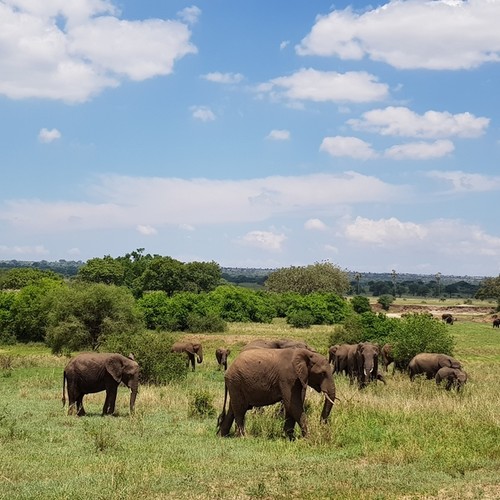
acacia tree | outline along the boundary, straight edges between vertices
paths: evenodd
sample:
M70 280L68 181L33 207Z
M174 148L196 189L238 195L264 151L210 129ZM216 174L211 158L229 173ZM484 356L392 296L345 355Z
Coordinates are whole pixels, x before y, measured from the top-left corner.
M500 276L494 278L487 278L481 282L480 286L476 294L476 298L481 299L487 299L491 298L497 301L497 311L500 311Z
M271 273L265 283L266 288L270 291L275 292L294 292L304 295L315 292L332 292L342 296L345 295L350 288L350 284L347 271L341 269L337 266L329 262L322 262L307 266L295 266L279 269Z

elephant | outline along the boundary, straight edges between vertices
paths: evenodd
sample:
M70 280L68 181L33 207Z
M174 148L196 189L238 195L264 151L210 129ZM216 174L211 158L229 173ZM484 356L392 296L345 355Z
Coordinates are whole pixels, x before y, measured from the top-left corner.
M225 392L223 409L218 418L217 427L217 435L228 436L234 420L236 424L236 436L245 436L245 415L250 408L266 406L282 401L285 413L284 432L291 441L294 437L294 427L298 424L304 437L308 434L304 403L306 391L308 385L325 396L324 404L321 415L321 421L326 422L333 407L335 399L335 388L331 368L326 358L320 354L303 348L294 349L254 349L241 352L236 358L225 373ZM227 414L226 407L228 392L230 397Z
M337 351L340 346L340 344L336 344L329 347L328 352L329 355L328 360L333 366L333 372L335 372L335 355Z
M337 347L334 356L334 373L343 373L350 378L350 384L354 384L354 379L357 374L357 366L356 362L355 355L357 344L342 344Z
M452 315L453 314L447 313L443 313L441 317L443 322L444 322L448 324L452 324L454 323L454 319Z
M302 348L307 349L313 352L317 352L309 346L304 342L287 339L271 340L257 339L250 342L242 348L242 352L243 351L254 349L275 349L298 348Z
M175 342L171 348L171 352L186 353L187 357L187 367L191 362L192 371L195 371L195 354L197 357L197 362L202 364L203 360L203 351L201 343L183 342Z
M493 328L500 328L500 318L495 318L493 321L493 325L492 323Z
M380 347L377 345L370 342L363 342L357 344L355 356L357 367L357 376L359 389L364 388L370 382L379 380L386 384L384 377L378 373L378 360L380 353Z
M140 369L132 354L127 357L117 353L89 353L81 353L68 362L64 370L63 377L63 391L62 396L63 408L66 402L65 395L65 386L66 382L69 404L68 415L75 413L79 416L85 415L83 404L83 398L85 394L100 392L106 390L106 396L102 415L114 414L118 386L122 382L131 389L130 404L130 413L133 414L138 388Z
M388 371L388 366L392 363L394 362L394 358L392 355L392 345L388 343L387 343L382 347L381 352L383 369L384 373ZM394 373L395 367L394 365L393 373Z
M457 393L461 389L466 382L468 377L466 373L460 369L448 367L443 367L438 370L435 379L438 386L443 380L447 381L445 388L449 391L452 387L456 387Z
M220 370L222 366L225 370L227 370L227 359L230 353L231 352L229 348L217 348L215 354L218 364Z
M461 369L462 367L459 361L449 355L438 353L420 353L413 357L409 364L408 369L410 379L412 382L417 374L426 374L427 379L431 379L435 377L440 368L447 367Z

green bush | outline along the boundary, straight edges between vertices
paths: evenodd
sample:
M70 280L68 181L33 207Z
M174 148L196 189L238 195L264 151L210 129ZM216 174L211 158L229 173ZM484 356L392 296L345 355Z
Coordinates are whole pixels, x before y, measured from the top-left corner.
M394 298L393 296L388 294L384 294L379 297L377 302L381 305L384 310L389 310L390 305L394 302Z
M288 313L287 318L287 323L296 328L310 328L314 322L314 316L309 310L305 309L300 310L300 309L292 310Z
M370 303L368 298L364 296L354 296L351 300L350 302L353 309L356 313L360 314L362 313L371 311L371 308Z
M130 335L116 335L110 336L100 350L106 352L117 352L127 356L132 352L140 367L140 377L141 383L149 383L158 385L183 380L187 377L187 367L184 357L170 351L175 340L172 336L164 333L146 331Z
M318 292L303 296L297 295L287 311L287 322L291 324L296 316L306 318L313 317L309 325L316 324L318 325L339 323L343 321L349 313L349 305L344 299L333 293L325 293ZM300 315L301 311L305 314Z
M190 332L196 332L200 333L205 332L211 333L216 332L223 332L227 330L227 324L221 317L214 313L202 314L195 313L191 313L187 319L187 330Z
M216 414L216 410L213 403L213 396L210 392L206 391L197 391L192 393L189 400L188 412L188 416L191 417L201 418L214 417Z
M413 313L405 316L401 319L398 328L391 332L387 339L393 346L393 355L396 361L403 366L407 366L410 360L417 354L423 352L431 352L442 353L452 355L453 351L454 341L450 329L445 324L428 313Z

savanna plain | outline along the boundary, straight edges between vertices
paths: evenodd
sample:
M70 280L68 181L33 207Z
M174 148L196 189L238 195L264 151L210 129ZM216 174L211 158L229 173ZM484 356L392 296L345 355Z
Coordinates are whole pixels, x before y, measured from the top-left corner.
M134 416L128 414L129 389L119 388L116 417L100 417L105 393L85 396L86 417L67 416L62 404L62 372L69 358L53 356L43 345L0 346L0 499L168 499L219 498L382 499L405 498L500 499L500 332L489 323L463 319L450 326L455 339L455 355L463 364L470 378L462 392L447 391L428 380L418 379L412 384L406 374L387 372L387 385L373 383L361 392L343 376L335 375L338 398L327 425L319 424L322 398L310 388L306 397L310 435L290 442L283 437L279 407L266 407L263 412L252 411L247 414L247 434L244 438L216 437L216 421L224 400L223 372L218 370L214 353L217 346L231 346L230 364L243 345L255 338L285 338L302 339L326 355L331 327L314 327L305 330L293 329L281 321L270 324L232 324L225 334L178 336L202 341L205 359L183 382L167 386L141 386ZM202 412L196 411L196 396L203 393L208 406Z

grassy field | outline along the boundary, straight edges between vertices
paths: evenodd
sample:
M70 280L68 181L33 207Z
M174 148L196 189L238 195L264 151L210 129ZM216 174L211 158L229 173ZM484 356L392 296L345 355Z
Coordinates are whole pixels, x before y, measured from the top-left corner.
M328 425L320 425L319 417L322 400L313 390L307 393L310 437L290 442L281 437L281 422L276 408L270 407L261 413L248 413L246 438L218 438L215 434L216 417L223 403L223 373L217 370L214 352L219 345L233 345L230 363L239 348L254 337L303 339L326 354L330 327L316 327L303 331L290 329L286 324L258 325L233 324L225 335L191 336L203 342L206 360L182 384L159 387L141 386L134 417L128 416L128 389L120 388L117 402L118 417L100 417L104 393L86 396L87 417L68 417L61 403L62 371L67 359L54 357L42 346L0 346L0 499L80 499L260 498L341 499L500 498L500 333L489 324L458 322L450 327L456 338L455 356L462 361L470 378L462 394L447 392L430 381L417 379L413 384L403 374L387 375L387 385L377 384L360 392L343 377L336 377L338 398ZM201 417L192 415L194 396L202 392L213 397L214 416Z

